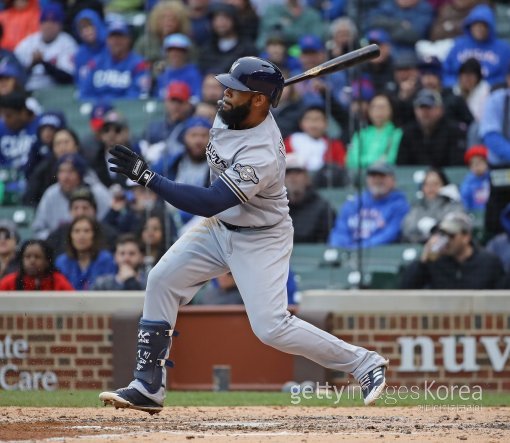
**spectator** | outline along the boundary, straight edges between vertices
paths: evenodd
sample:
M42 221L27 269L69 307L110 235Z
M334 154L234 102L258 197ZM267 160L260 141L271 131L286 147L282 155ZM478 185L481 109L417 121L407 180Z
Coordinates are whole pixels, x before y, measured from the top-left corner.
M156 94L159 98L164 99L169 84L175 81L180 81L186 83L190 88L193 102L197 102L201 97L202 77L195 63L189 62L191 47L191 41L186 35L177 33L169 35L165 39L163 45L166 55L166 65L162 73L157 76Z
M289 85L284 88L277 108L272 109L272 113L279 127L283 139L285 139L293 133L300 131L299 121L306 107L300 95L297 91L294 85Z
M211 33L210 28L210 23L208 15L209 9L209 0L188 0L187 3L188 14L190 21L191 29L191 33L190 35L192 40L197 47L201 47L207 43L210 38Z
M326 243L336 215L334 210L325 199L318 194L313 186L311 178L302 161L294 154L289 154L287 157L285 181L285 185L289 202L289 214L292 220L294 231L294 243Z
M111 206L103 221L107 223L115 229L119 234L126 233L137 233L141 230L145 220L152 211L164 212L164 202L158 198L154 192L147 188L138 185L133 182L133 186L128 190L122 189L122 187L114 185L112 188L112 199Z
M93 162L98 152L101 148L101 137L100 131L104 122L104 116L110 111L114 109L111 103L107 101L99 101L93 105L89 117L89 129L90 129L82 139L83 145L87 147L83 152L83 155L89 164Z
M10 0L4 10L0 12L0 24L3 28L1 44L2 48L13 51L18 44L26 37L39 31L40 24L39 21L40 15L39 0L26 0L18 1Z
M65 276L56 269L54 265L53 251L44 240L27 240L21 247L19 254L19 260L20 264L19 271L9 274L0 280L0 291L10 290L34 291L70 291L74 289L72 285Z
M510 129L508 123L510 119L510 67L506 76L507 83L506 88L494 91L488 98L480 123L479 134L483 145L487 146L489 168L491 172L491 186L489 199L486 206L485 221L485 232L489 238L503 231L500 221L500 214L510 200Z
M14 223L6 219L0 219L0 279L9 274L16 271L18 268L18 262L16 254L16 250L19 240L19 235Z
M100 228L96 220L86 216L79 216L71 222L68 233L67 243L69 247L66 253L60 254L55 261L57 266L77 290L87 290L91 288L99 276L110 274L115 272L115 266L111 253L101 248Z
M347 53L356 49L359 47L358 38L358 30L355 24L351 18L345 16L343 17L339 17L334 20L329 27L330 39L326 41L326 46L328 54L328 59L331 59Z
M322 169L327 164L334 164L342 168L345 163L345 148L342 142L338 140L331 139L327 137L327 117L324 108L317 106L309 106L304 111L300 118L299 124L301 131L292 134L284 140L286 153L295 153L303 163L308 171L316 173Z
M416 122L410 123L403 128L403 134L397 158L397 165L429 165L439 168L451 166L462 165L466 139L466 134L457 123L445 117L443 104L441 96L436 90L422 89L414 101L414 110L416 117Z
M421 186L421 190L422 196L416 201L412 205L410 210L404 219L402 225L402 237L403 241L413 243L425 243L429 237L432 229L443 219L445 215L451 212L461 212L463 209L460 199L459 192L456 186L450 183L445 173L441 170L432 168L427 171Z
M91 289L94 290L141 290L145 289L147 276L143 271L143 263L144 257L140 242L133 234L124 234L117 239L114 258L118 272L101 276L97 278Z
M65 4L65 11L64 30L69 33L72 34L76 32L75 23L75 19L80 12L86 9L91 10L98 14L100 20L104 22L105 13L104 12L104 3L102 0L98 0L62 1L59 2Z
M376 58L371 60L367 63L361 65L360 69L372 82L376 91L380 92L384 91L394 93L396 89L394 74L394 63L391 48L391 40L389 35L384 29L374 29L367 32L366 39L369 44L378 44L380 51L380 55Z
M342 100L344 93L344 89L347 85L347 78L345 72L336 72L320 78L314 78L300 82L295 85L296 89L301 96L305 104L326 106L326 94L331 94L331 99L347 107L348 102ZM301 53L299 58L304 71L311 69L323 63L327 60L327 53L324 45L321 39L317 36L310 34L302 36L299 42L299 46Z
M212 125L216 116L217 110L217 106L205 101L200 101L195 105L194 110L193 116L206 118Z
M217 102L223 98L223 93L224 89L222 85L217 81L214 73L210 73L205 75L202 82L201 93L202 101L209 103L217 107Z
M84 79L80 79L78 86L80 99L94 101L111 101L117 99L146 98L150 90L150 73L146 61L138 54L131 50L131 33L127 24L119 19L109 23L107 37L106 50L92 60L87 66L87 74Z
M224 3L230 4L236 8L239 22L239 29L241 38L245 38L251 41L256 41L258 35L259 25L259 17L251 3L251 0L224 0Z
M487 159L487 148L482 145L476 145L469 148L466 152L464 157L465 161L469 168L469 172L464 179L461 186L461 194L464 207L467 211L474 212L484 212L489 197L490 189L490 177Z
M464 21L471 11L477 4L488 3L483 0L453 0L443 3L438 9L430 31L430 40L434 41L448 39L452 39L460 36L463 32Z
M23 92L25 88L26 74L24 68L18 63L20 62L14 63L4 58L2 58L0 62L0 96L8 95L13 92Z
M173 34L179 34L190 35L190 24L186 7L182 1L162 1L157 3L149 13L146 32L142 33L135 43L134 50L148 61L152 68L154 73L159 74L161 71L161 65L164 58L161 51L165 39Z
M355 133L347 154L347 167L351 169L356 169L359 167L365 168L378 161L383 161L391 164L395 164L400 143L402 136L402 130L394 125L393 120L393 105L389 96L385 94L376 94L369 102L368 116L370 124Z
M362 196L346 201L336 219L335 225L330 233L329 244L333 247L339 247L352 249L358 247L364 248L397 242L400 237L402 220L409 211L409 206L404 194L396 189L396 184L394 172L391 166L385 163L375 163L367 169L367 191L363 192Z
M71 193L80 187L84 186L84 178L87 168L87 166L83 158L77 154L65 154L58 161L57 178L57 182L49 187L44 193L37 207L35 217L32 226L32 230L37 238L46 239L50 233L62 224L68 222L71 218L69 211L69 200ZM100 183L95 183L90 185L91 190L96 200L98 207L98 218L102 219L107 212L109 207L111 198L107 189Z
M145 220L141 231L137 235L142 241L143 250L145 255L144 260L146 274L152 269L165 253L170 246L167 242L167 236L163 213L153 211Z
M72 221L81 216L86 216L97 221L99 225L99 233L104 245L108 250L113 251L115 247L115 243L118 235L117 231L108 224L97 219L97 205L93 194L88 188L82 187L73 191L69 199L69 203L70 221L62 224L49 234L47 241L52 248L57 256L67 251L69 246L67 242L69 237L69 231Z
M468 127L473 123L474 118L465 99L461 96L454 94L450 88L443 88L442 81L442 66L440 61L435 57L424 57L418 66L420 73L420 84L425 89L435 90L440 93L443 101L446 117L457 122L463 126Z
M484 76L488 83L493 86L504 83L506 74L510 60L510 45L506 42L497 38L496 35L494 14L489 6L485 5L477 5L470 13L464 22L464 35L457 38L447 57L444 62L443 67L444 82L445 87L450 87L455 84L461 64L469 58L474 57L480 62Z
M438 229L433 232L423 249L421 258L413 262L401 273L400 289L495 289L499 287L504 277L503 267L498 257L475 245L472 240L472 225L470 217L463 213L448 213L439 224Z
M111 157L108 151L116 144L121 144L128 147L138 154L141 152L137 142L131 139L128 122L117 110L111 110L104 116L102 125L99 134L100 148L97 152L95 158L89 163L92 169L96 172L99 179L104 186L108 188L113 184L116 183L126 186L126 177L110 171L107 160Z
M269 34L266 40L264 50L259 57L269 60L280 68L289 71L293 73L297 73L301 72L301 64L298 58L289 54L289 49L282 33L280 32L273 32L275 33Z
M244 304L243 300L231 273L229 272L219 276L208 283L203 295L196 303L202 305L216 305L239 304ZM297 289L295 281L295 276L291 269L289 271L287 287L288 304L296 304L294 297Z
M40 201L45 191L52 185L57 182L58 163L60 158L67 154L80 154L80 147L77 135L70 128L63 128L56 131L50 146L51 151L46 157L39 161L33 172L28 179L23 201L26 205L36 206ZM94 171L88 169L85 173L84 181L88 183L93 183L98 181L97 177Z
M217 73L228 72L234 61L241 57L256 55L258 52L250 40L241 36L239 32L239 20L237 11L235 7L231 5L222 3L211 4L210 14L209 14L212 32L209 41L200 48L198 60L200 72L204 75L211 72Z
M93 59L101 54L105 50L106 46L107 31L106 26L101 17L94 9L84 9L76 15L73 24L74 32L80 43L74 60L75 66L75 84L79 84L87 75L87 68L89 64Z
M40 20L40 31L28 36L17 45L14 52L16 56L29 73L26 88L30 91L41 89L63 84L72 84L74 74L74 60L78 47L73 37L62 31L64 12L60 4L49 4L42 9Z
M165 108L165 115L164 119L152 121L145 130L143 135L141 144L142 152L146 160L151 163L156 163L160 158L166 154L176 154L183 151L183 134L185 122L193 113L193 106L190 101L191 97L191 90L187 84L179 81L175 81L168 86L166 97L164 104Z
M415 54L407 52L396 57L393 64L394 70L394 83L388 83L387 86L392 89L388 90L394 99L395 105L395 109L394 120L397 126L404 126L409 123L415 121L415 115L413 107L413 102L417 94L421 88L419 67L419 59Z
M453 87L453 93L463 98L466 102L475 122L479 122L483 113L486 101L490 93L490 84L483 78L481 64L474 58L470 58L463 62L460 66L458 74L458 81Z
M370 11L367 24L368 29L381 28L385 30L390 34L393 47L398 57L402 53L408 51L414 51L414 45L420 40L427 38L429 30L433 17L433 10L426 0L391 0L382 2L380 6Z
M24 172L34 165L28 165L30 154L37 141L37 135L38 121L33 112L28 105L28 98L26 94L18 92L13 92L4 96L0 96L0 109L2 116L0 123L0 165L4 167L17 169Z
M503 264L506 273L510 276L510 203L503 210L500 217L500 221L504 231L491 239L486 246L487 251L492 253L498 256Z
M325 30L324 23L320 15L315 9L305 5L300 0L286 0L285 3L272 5L268 7L266 11L262 14L257 44L258 49L262 49L269 34L275 31L279 31L283 33L288 44L291 45L297 43L300 38L306 34L312 34L318 36L322 39L325 35Z

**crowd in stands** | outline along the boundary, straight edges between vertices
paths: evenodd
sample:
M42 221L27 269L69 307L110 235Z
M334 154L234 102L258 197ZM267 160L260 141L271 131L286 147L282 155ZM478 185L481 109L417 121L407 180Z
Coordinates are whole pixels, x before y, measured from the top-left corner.
M181 234L200 218L171 207L150 191L108 170L109 148L119 143L143 155L153 170L177 182L208 187L207 139L223 89L213 76L227 71L238 57L254 55L273 61L287 77L373 42L380 46L380 56L355 68L285 87L278 107L273 110L288 157L286 183L296 243L318 243L349 251L397 243L421 244L421 256L402 273L401 288L468 289L510 287L510 35L499 12L506 2L463 0L84 0L0 0L0 168L16 177L0 184L0 201L8 192L17 196L17 203L33 208L32 238L22 238L12 220L0 220L0 289L111 290L144 289L147 272ZM67 108L50 108L36 99L39 91L53 91L56 97L63 88L72 88L76 106L89 105L89 131L84 137L68 120ZM119 100L150 100L162 103L163 113L136 132L118 107ZM236 285L226 276L210 285L207 299L240 300L232 291ZM425 171L411 195L397 179L400 167L414 167ZM354 194L344 201L329 202L320 191L330 188L351 188ZM449 168L465 168L464 180L453 182L445 171ZM475 219L483 219L483 237L473 235Z

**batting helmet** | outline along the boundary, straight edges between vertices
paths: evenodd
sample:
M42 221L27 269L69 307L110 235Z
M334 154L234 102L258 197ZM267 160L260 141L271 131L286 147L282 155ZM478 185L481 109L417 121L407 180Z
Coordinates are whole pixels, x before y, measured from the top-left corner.
M215 78L224 86L236 90L258 92L268 96L273 107L277 106L283 90L284 84L284 79L282 74L278 67L272 63L257 57L250 56L237 59L232 65L228 73L216 75Z

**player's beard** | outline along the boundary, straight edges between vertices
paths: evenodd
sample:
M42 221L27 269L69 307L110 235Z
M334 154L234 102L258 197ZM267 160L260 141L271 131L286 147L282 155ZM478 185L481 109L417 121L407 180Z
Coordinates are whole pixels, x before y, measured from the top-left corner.
M218 114L224 123L230 128L236 128L246 119L250 112L253 96L248 101L242 104L235 107L233 105L229 110L225 110L223 106L219 109Z

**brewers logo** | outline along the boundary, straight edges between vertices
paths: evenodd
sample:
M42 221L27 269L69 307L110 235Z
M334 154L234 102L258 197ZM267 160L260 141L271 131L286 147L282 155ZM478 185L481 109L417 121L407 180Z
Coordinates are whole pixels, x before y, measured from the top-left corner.
M245 181L251 181L256 184L258 184L259 180L257 176L253 167L248 165L242 165L238 163L234 166L233 170L237 172L242 180Z
M209 165L221 171L225 171L228 167L228 163L224 160L220 158L216 151L211 142L210 141L206 147L206 155Z

